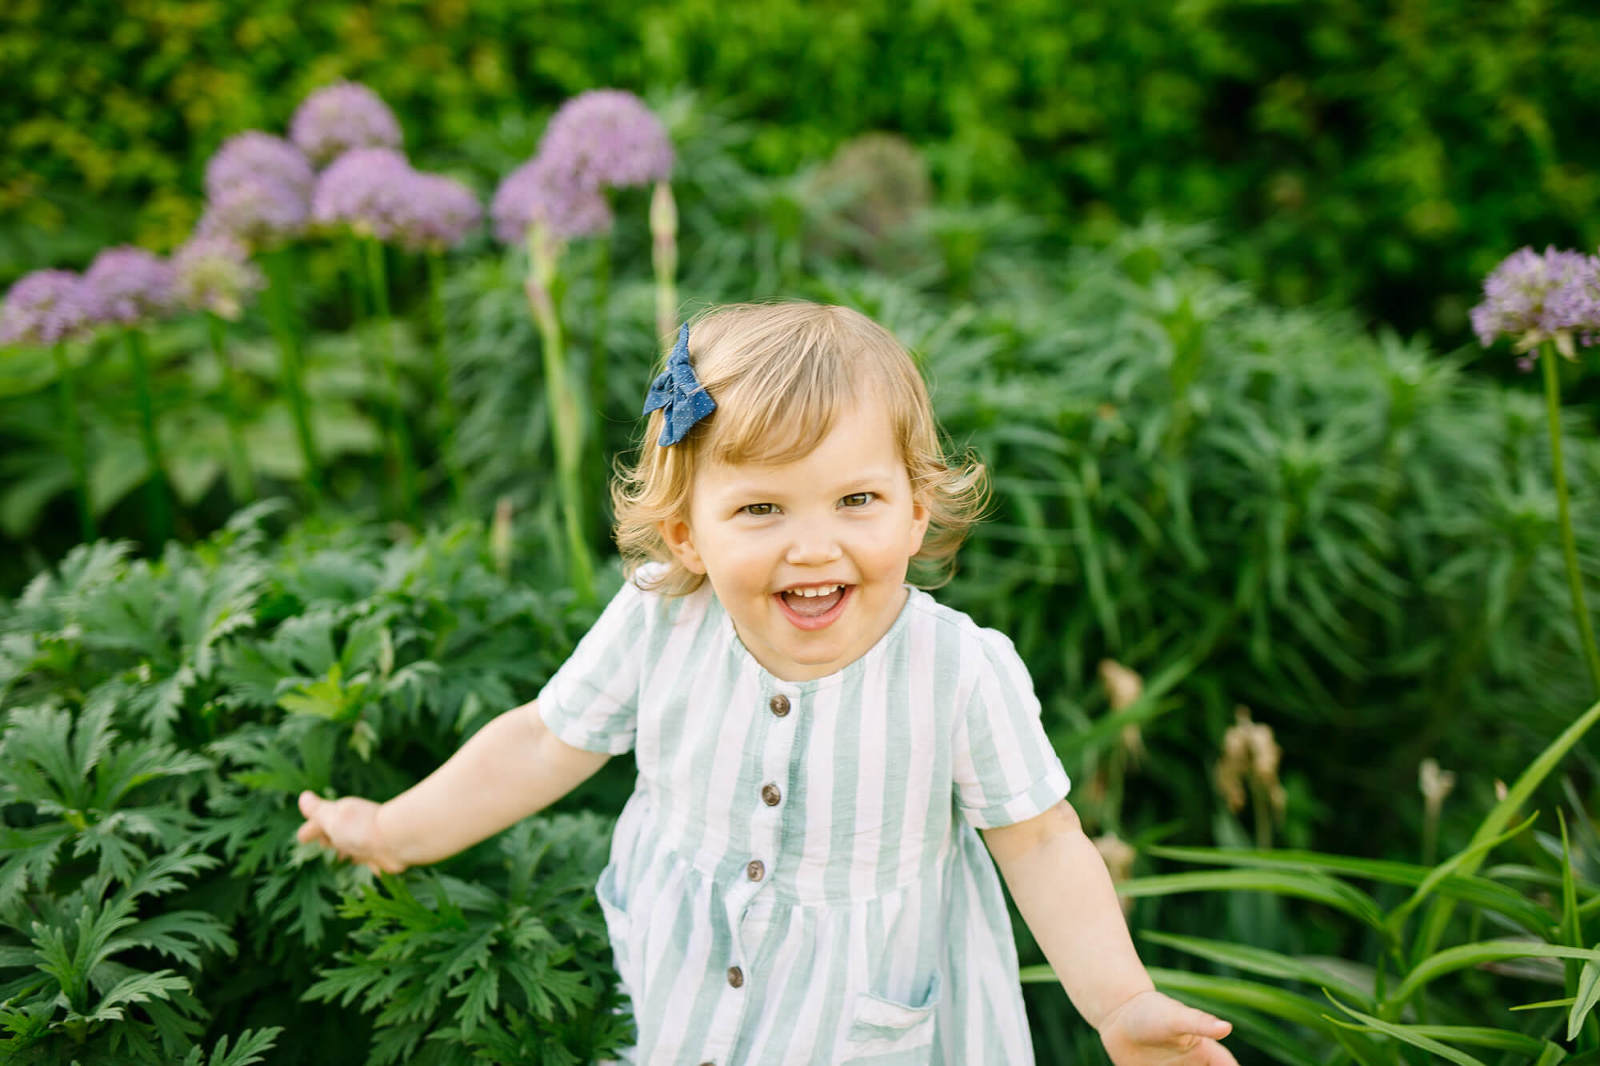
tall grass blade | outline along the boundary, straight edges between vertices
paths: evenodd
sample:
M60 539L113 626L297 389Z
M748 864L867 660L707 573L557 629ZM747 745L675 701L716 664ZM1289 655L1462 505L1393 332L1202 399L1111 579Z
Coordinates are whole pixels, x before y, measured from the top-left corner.
M1600 1000L1600 968L1593 962L1589 962L1583 968L1568 1020L1567 1041L1575 1040L1586 1018Z
M1481 1060L1415 1031L1414 1027L1387 1022L1349 1007L1328 993L1329 1000L1339 1009L1362 1023L1355 1025L1330 1018L1333 1024L1360 1031L1378 1032L1411 1045L1431 1052L1460 1066L1487 1066Z
M1468 845L1469 850L1479 843L1497 836L1566 754L1600 718L1600 702L1596 702L1568 727L1529 765L1486 816ZM1434 951L1452 914L1453 903L1437 899L1429 909L1415 944L1414 958L1422 958ZM1475 873L1483 858L1482 853L1477 859L1464 863L1457 872L1469 874Z
M1371 990L1358 987L1331 971L1288 955L1252 946L1204 938L1142 930L1139 935L1142 940L1166 946L1253 974L1301 982L1320 987L1329 986L1369 1006L1373 1006Z
M1131 898L1168 895L1194 891L1260 891L1310 900L1336 909L1387 935L1381 911L1371 897L1340 881L1314 872L1298 873L1280 870L1248 870L1205 871L1130 879L1117 885L1117 894Z
M1512 958L1547 958L1578 959L1590 963L1600 962L1600 950L1577 948L1528 940L1492 940L1464 944L1445 949L1430 956L1407 973L1395 990L1391 999L1392 1003L1405 1003L1425 985L1441 975L1457 970Z

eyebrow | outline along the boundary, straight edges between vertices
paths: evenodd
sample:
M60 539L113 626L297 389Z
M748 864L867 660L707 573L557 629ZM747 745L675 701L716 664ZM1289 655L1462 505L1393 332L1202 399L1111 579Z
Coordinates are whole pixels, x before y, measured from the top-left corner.
M869 469L858 473L836 484L832 491L842 496L888 481L893 481L893 471L888 469ZM785 492L772 482L755 480L733 482L723 490L723 494L742 497L779 496Z

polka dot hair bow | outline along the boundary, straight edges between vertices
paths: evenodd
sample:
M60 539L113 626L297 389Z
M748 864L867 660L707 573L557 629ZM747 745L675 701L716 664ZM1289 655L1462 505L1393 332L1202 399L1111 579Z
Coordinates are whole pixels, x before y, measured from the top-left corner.
M681 441L695 424L715 410L716 404L698 380L690 363L688 348L689 327L687 323L681 326L677 342L669 355L665 369L651 384L642 413L647 415L658 408L664 408L664 425L658 443L665 448Z

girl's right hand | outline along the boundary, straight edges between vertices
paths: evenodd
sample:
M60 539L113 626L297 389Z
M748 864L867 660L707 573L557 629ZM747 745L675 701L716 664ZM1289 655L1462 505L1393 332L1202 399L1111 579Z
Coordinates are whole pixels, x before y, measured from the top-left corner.
M377 815L381 805L360 797L343 797L333 801L325 800L308 790L301 793L298 799L299 810L306 820L296 834L301 843L318 843L331 848L341 857L366 866L375 873L400 873L407 865L387 854L379 837Z

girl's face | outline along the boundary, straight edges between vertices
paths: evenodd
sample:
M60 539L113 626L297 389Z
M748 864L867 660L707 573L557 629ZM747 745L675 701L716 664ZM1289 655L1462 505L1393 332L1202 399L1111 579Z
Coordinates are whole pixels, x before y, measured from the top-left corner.
M661 524L663 538L686 569L707 577L748 651L774 676L789 681L809 680L836 672L866 653L891 626L907 598L904 582L909 561L920 548L929 520L928 510L914 495L886 413L878 404L859 404L843 414L814 450L798 460L776 464L703 464L695 474L688 516Z

